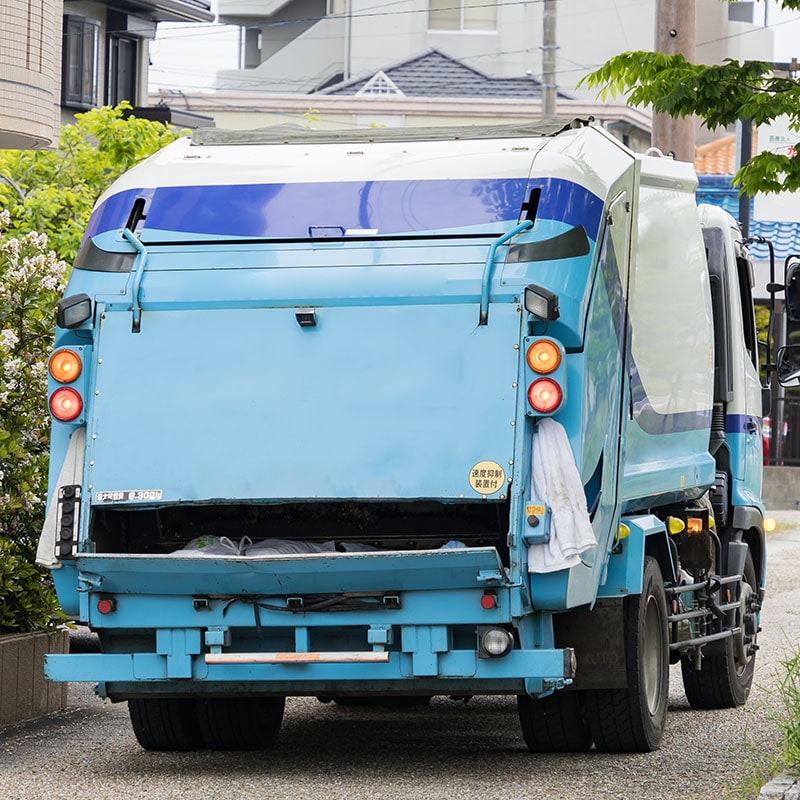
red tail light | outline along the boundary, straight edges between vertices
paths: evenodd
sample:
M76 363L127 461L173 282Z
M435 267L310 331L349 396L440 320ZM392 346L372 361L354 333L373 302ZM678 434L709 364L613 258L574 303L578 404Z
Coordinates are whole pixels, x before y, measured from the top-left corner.
M529 386L527 394L529 404L535 411L544 414L550 413L556 410L562 402L562 391L560 386L554 380L547 378L542 378L535 381Z
M55 390L50 398L49 405L52 414L57 420L69 422L79 417L83 409L83 402L79 393L73 389L68 387L62 387Z

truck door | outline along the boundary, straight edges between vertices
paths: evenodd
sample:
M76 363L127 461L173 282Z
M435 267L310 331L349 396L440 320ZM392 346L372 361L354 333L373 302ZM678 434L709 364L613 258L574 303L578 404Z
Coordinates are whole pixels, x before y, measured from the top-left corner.
M763 459L761 386L759 377L758 348L752 296L753 276L752 264L743 249L737 244L735 287L742 318L742 346L740 352L742 376L741 385L736 387L741 396L743 407L742 419L733 423L739 428L743 428L744 446L740 476L734 473L734 489L731 500L734 505L749 505L758 504L762 488L762 463Z
M745 250L736 240L740 234L730 218L718 209L703 208L704 238L709 269L714 319L714 406L710 450L717 462L716 490L714 503L718 524L724 527L728 522L728 505L757 505L761 489L762 434L760 382L758 372L758 353L752 297L752 266Z
M600 238L597 276L587 322L585 351L588 377L582 409L583 450L580 464L589 508L594 510L592 523L598 543L597 548L584 553L582 557L584 565L594 570L593 588L602 578L603 565L617 524L619 471L625 442L620 433L627 403L623 403L625 378L624 359L627 348L627 322L626 299L628 294L631 226L631 190L629 184L621 186L605 210Z

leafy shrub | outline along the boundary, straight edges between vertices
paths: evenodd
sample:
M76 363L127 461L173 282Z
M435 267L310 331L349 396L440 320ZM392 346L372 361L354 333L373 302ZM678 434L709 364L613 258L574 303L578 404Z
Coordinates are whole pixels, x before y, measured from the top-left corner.
M63 621L49 575L34 565L37 541L43 522L47 483L49 436L46 365L52 343L53 311L63 288L68 262L74 259L94 202L113 180L136 163L185 133L162 124L129 116L130 104L124 103L114 108L98 108L77 116L75 124L63 127L57 151L0 151L0 259L0 633L51 627Z
M111 182L134 165L187 132L150 120L127 116L131 110L130 103L124 102L116 107L96 108L76 116L76 123L62 127L58 149L53 151L0 151L0 207L9 211L10 217L5 228L16 235L36 231L48 234L51 247L59 257L71 263L75 257L94 203Z
M786 673L779 688L783 711L779 724L782 732L786 763L790 766L797 767L800 763L800 649L782 663Z
M46 406L47 386L46 363L51 345L53 309L62 289L66 266L48 247L47 235L32 233L18 237L6 235L5 228L9 221L8 210L0 213L0 632L50 627L62 619L49 579L33 563L38 535L43 523L48 464L49 418Z
M0 535L0 634L51 629L66 621L65 615L61 612L57 598L47 575L43 575L41 570L34 564L27 552L9 539Z

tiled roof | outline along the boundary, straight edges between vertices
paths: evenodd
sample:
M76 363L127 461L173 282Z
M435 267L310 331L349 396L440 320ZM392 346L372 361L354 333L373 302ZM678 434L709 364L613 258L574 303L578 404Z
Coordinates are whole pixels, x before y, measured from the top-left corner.
M750 205L751 220L749 232L751 236L761 236L772 241L777 264L781 264L789 254L800 254L800 223L757 220L753 219L753 203L751 198ZM698 203L709 203L721 207L738 220L739 214L739 200L738 191L731 186L731 175L699 175L699 184L696 195ZM763 244L755 244L750 247L752 257L757 260L769 260L769 248Z
M380 84L385 91L382 96L394 94L410 97L450 97L537 98L541 96L541 83L532 77L506 78L491 77L471 67L436 50L431 50L421 55L386 68L362 78L339 83L321 90L317 93L336 95L356 95L371 82ZM570 96L559 92L559 97L566 98Z
M725 175L729 176L736 172L737 168L736 161L736 134L732 134L695 147L695 169L699 175Z
M792 222L781 222L759 221L751 221L750 236L761 236L771 241L773 245L777 265L781 265L785 260L787 256L800 254L800 224ZM769 251L766 245L757 244L750 247L754 259L766 260L769 258Z

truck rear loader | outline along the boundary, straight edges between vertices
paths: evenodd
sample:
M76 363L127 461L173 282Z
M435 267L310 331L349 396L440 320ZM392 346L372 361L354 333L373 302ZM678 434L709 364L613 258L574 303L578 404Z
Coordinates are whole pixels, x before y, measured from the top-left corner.
M525 743L531 751L649 751L658 747L665 727L670 664L680 661L686 695L694 708L729 708L745 703L752 683L765 570L761 427L762 401L749 257L734 220L717 207L696 207L694 168L667 158L633 153L599 127L575 121L511 127L422 130L208 132L175 142L124 175L98 200L58 311L55 347L49 366L52 449L48 508L37 559L51 571L64 611L99 634L102 652L48 656L45 673L54 681L97 681L99 695L128 703L136 739L149 750L256 749L275 743L287 695L331 700L515 695Z

